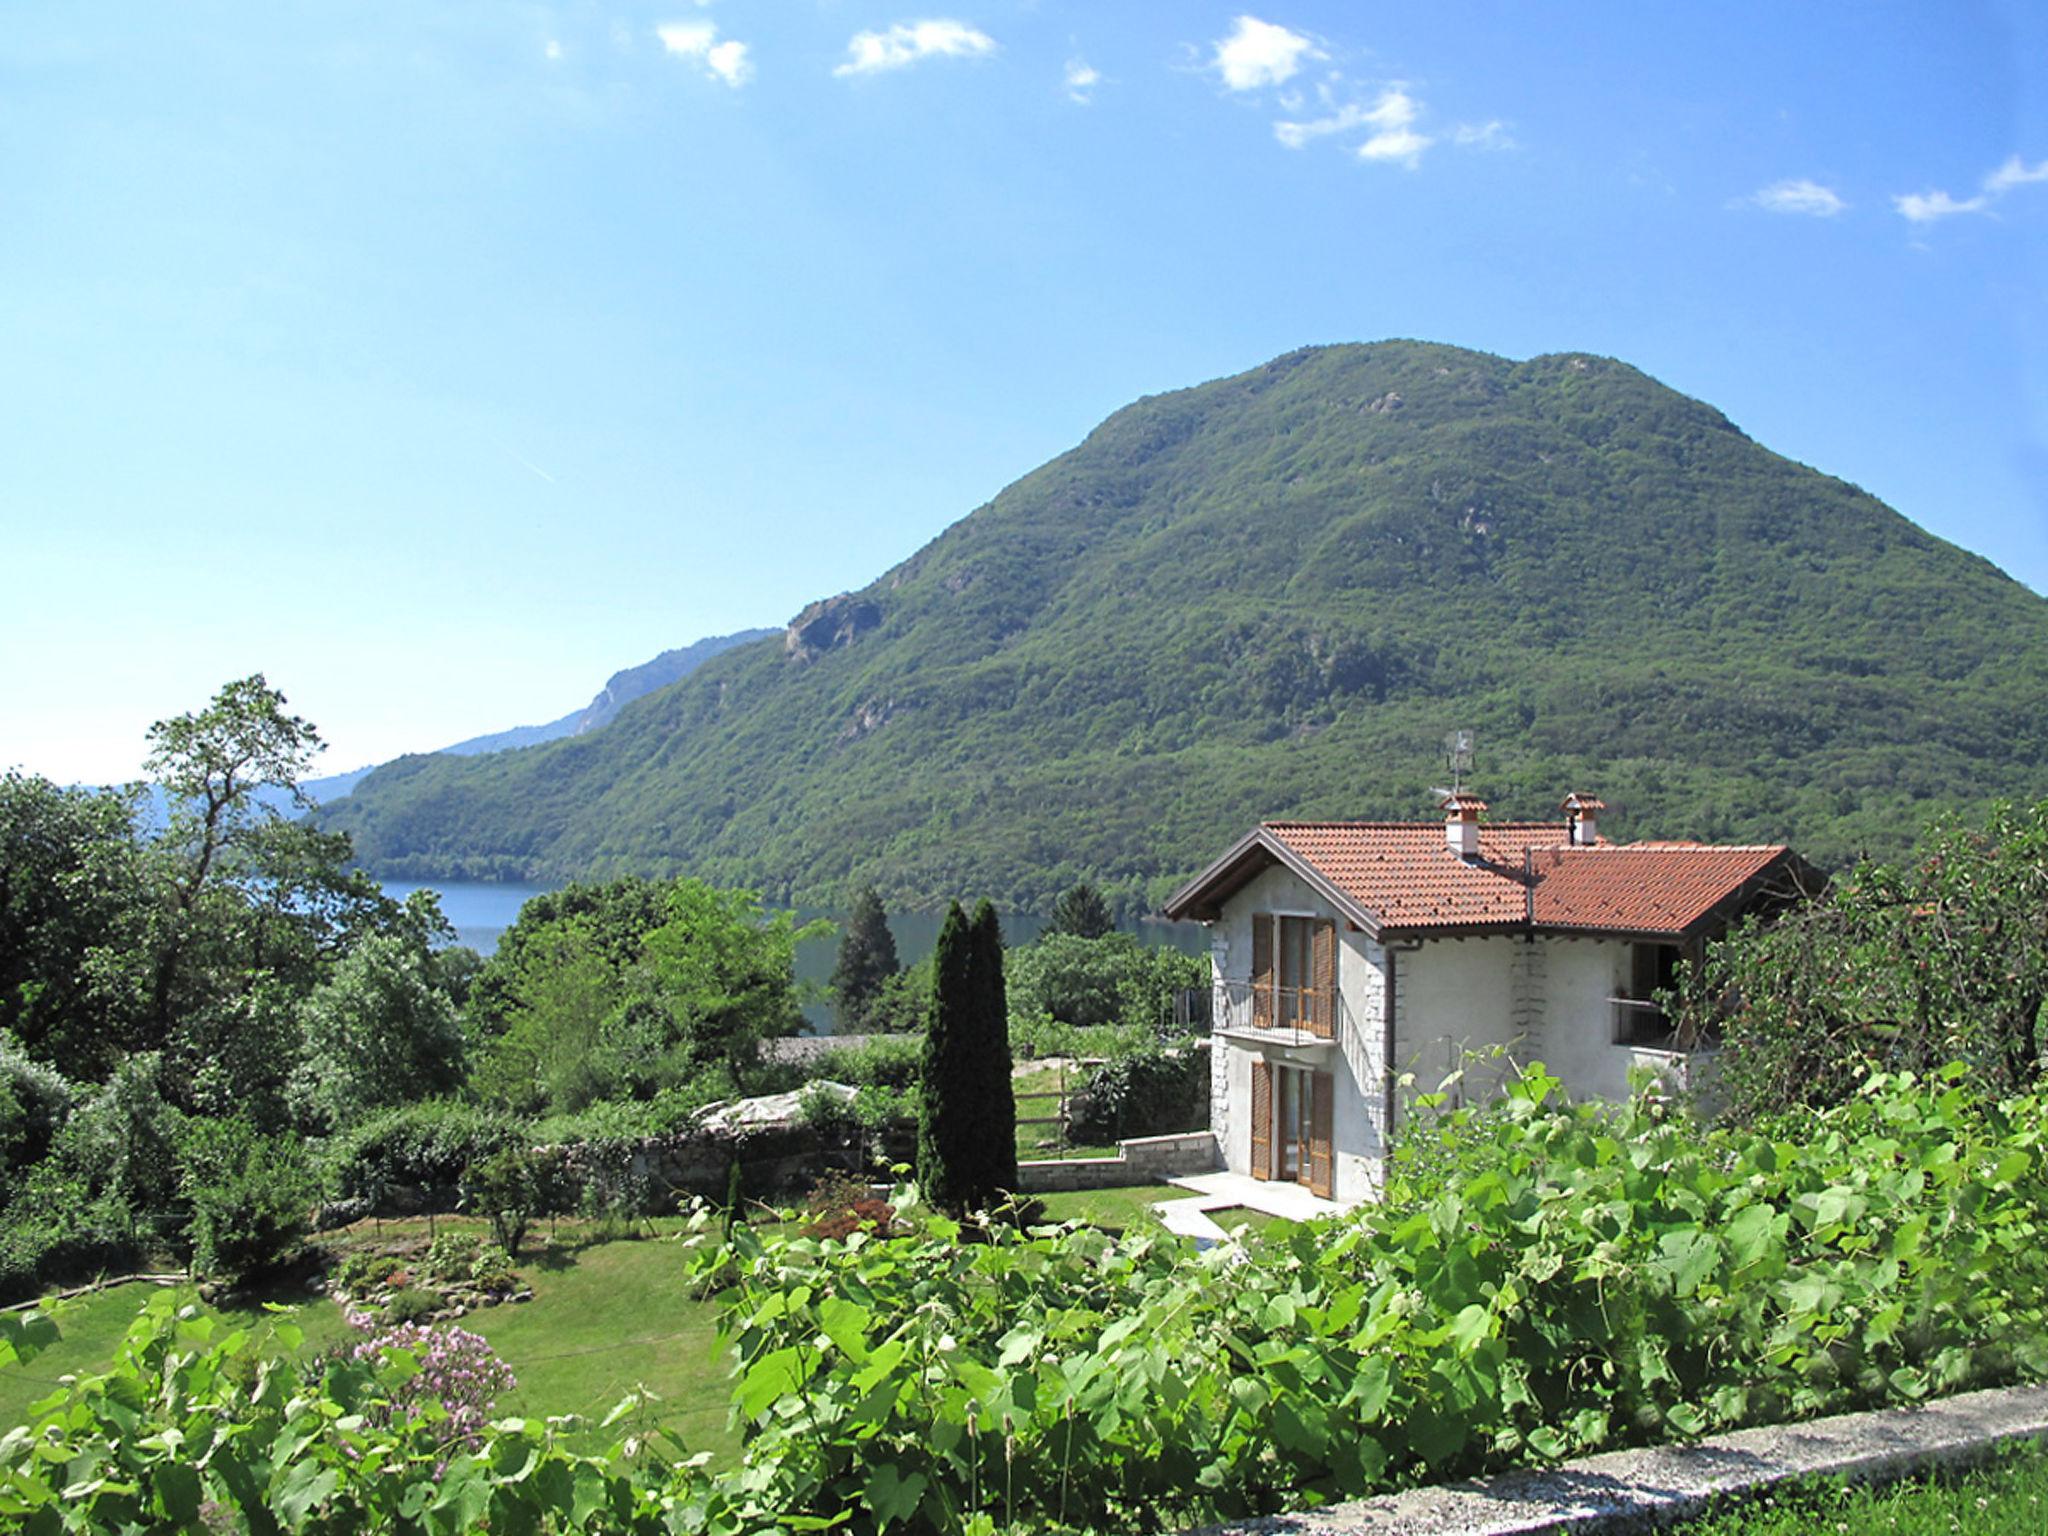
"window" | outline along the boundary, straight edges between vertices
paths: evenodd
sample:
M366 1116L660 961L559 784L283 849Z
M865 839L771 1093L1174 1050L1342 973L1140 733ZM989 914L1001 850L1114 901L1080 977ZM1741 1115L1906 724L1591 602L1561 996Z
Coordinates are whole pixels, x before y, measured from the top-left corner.
M1681 950L1675 944L1637 943L1630 946L1628 984L1611 999L1614 1009L1615 1043L1669 1050L1673 1043L1671 1023L1655 1000L1657 994L1672 987Z

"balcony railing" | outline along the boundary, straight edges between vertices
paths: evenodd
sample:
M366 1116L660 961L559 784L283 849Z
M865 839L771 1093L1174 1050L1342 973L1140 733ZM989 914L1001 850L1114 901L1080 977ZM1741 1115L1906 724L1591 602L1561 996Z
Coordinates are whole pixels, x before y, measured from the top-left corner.
M1308 1046L1334 1043L1345 1024L1346 1012L1341 994L1333 988L1285 987L1272 983L1256 984L1249 980L1221 979L1215 985L1213 1007L1214 1033L1283 1045Z

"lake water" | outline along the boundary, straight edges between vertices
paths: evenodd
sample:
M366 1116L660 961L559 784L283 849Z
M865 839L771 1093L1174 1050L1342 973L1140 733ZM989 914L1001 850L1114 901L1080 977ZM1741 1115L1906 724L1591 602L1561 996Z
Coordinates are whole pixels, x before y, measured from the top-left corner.
M527 900L554 888L547 885L469 882L417 882L383 881L384 892L400 901L421 888L438 892L442 911L456 929L457 941L488 956ZM889 921L902 964L915 964L933 950L943 913L890 912ZM1151 921L1138 924L1132 930L1147 944L1167 944L1191 954L1206 955L1209 947L1208 933L1200 924ZM826 982L836 961L837 933L798 945L796 967L799 981ZM1005 938L1012 945L1032 941L1042 932L1046 920L1039 914L1002 913ZM805 1009L815 1031L830 1032L830 1007L815 1005ZM837 924L844 915L838 911L798 909L800 923L823 917Z

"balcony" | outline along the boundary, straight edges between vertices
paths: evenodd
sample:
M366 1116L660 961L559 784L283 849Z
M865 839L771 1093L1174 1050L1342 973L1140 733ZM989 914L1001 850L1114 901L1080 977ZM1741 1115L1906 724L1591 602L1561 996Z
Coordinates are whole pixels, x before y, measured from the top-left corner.
M1342 995L1333 989L1255 985L1249 980L1222 979L1216 983L1213 1000L1213 1034L1240 1043L1317 1052L1334 1047L1347 1020Z

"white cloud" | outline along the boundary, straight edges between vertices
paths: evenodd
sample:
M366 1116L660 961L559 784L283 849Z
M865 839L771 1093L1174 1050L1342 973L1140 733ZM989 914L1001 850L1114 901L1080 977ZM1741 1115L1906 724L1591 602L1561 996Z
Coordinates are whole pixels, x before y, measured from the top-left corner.
M735 88L746 84L754 74L747 43L732 39L719 40L716 24L708 21L668 22L656 27L654 31L668 53L698 63L707 75Z
M1481 124L1460 124L1455 126L1451 135L1452 142L1461 147L1479 150L1505 151L1517 148L1517 144L1508 131L1506 124L1497 118Z
M1067 62L1064 73L1064 82L1069 99L1085 105L1092 99L1092 92L1102 79L1100 72L1091 66L1083 59L1077 57Z
M2048 182L2048 158L2029 166L2018 154L2014 154L1983 178L1977 196L1959 199L1941 189L1915 194L1896 195L1893 199L1895 209L1911 223L1924 224L1963 214L1988 213L1995 204L2019 186Z
M1895 209L1909 221L1917 224L1932 223L1951 216L1984 212L1989 206L1990 198L1984 195L1959 201L1945 191L1937 190L1926 193L1898 195L1893 198Z
M1776 213L1832 218L1845 211L1850 206L1833 189L1808 179L1799 178L1782 180L1760 189L1749 201L1757 207Z
M1226 86L1232 91L1248 91L1282 84L1298 73L1304 60L1324 57L1308 37L1248 15L1238 16L1232 34L1217 43L1212 67L1219 71Z
M1414 169L1424 151L1436 140L1413 129L1421 112L1421 104L1401 85L1386 87L1372 103L1346 102L1322 118L1306 120L1280 120L1273 125L1276 138L1288 148L1299 149L1315 139L1367 130L1367 135L1354 152L1368 161L1401 162Z
M1431 138L1404 127L1374 134L1358 147L1357 154L1362 159L1370 161L1387 161L1403 163L1410 169L1415 169L1419 164L1422 153L1435 141Z
M2001 166L1984 179L1983 192L1992 197L1998 197L2015 187L2031 183L2048 182L2048 158L2028 167L2018 154L2014 154Z
M862 31L849 40L846 60L834 69L835 77L871 74L905 68L931 56L982 57L997 51L994 40L974 26L955 19L940 18L894 24L886 32Z
M565 54L560 40L550 39L545 43L544 54L546 59L552 62L560 61Z

